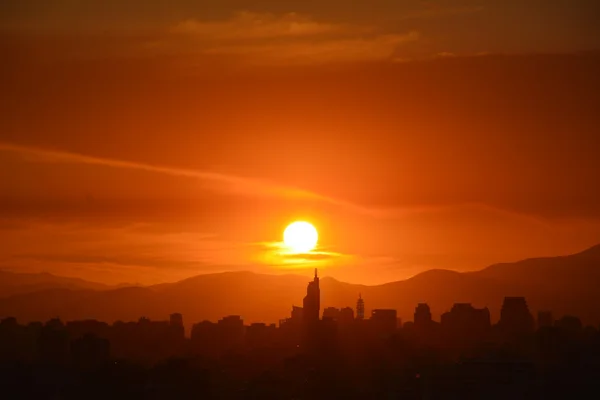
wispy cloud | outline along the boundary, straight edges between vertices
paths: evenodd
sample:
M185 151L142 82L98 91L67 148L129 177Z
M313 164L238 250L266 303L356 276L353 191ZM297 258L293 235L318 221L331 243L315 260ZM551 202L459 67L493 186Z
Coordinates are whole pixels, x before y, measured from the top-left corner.
M162 40L151 44L152 48L157 51L167 51L174 48L186 53L215 57L234 58L247 65L312 64L389 60L395 53L400 45L420 39L419 33L415 31L382 34L376 27L367 25L354 25L317 21L308 16L293 13L281 14L257 13L244 11L233 14L229 19L217 21L205 21L190 19L179 22L169 29Z
M45 149L0 142L0 150L19 154L26 162L67 163L104 166L110 168L137 170L179 177L183 177L209 183L205 188L221 193L242 196L288 199L311 201L330 205L341 208L349 212L378 219L400 219L417 214L467 210L477 210L489 213L506 215L526 219L542 225L549 224L544 218L491 204L467 201L459 203L421 204L404 205L400 204L388 207L363 205L350 200L333 197L300 188L292 187L259 179L217 172L149 164L146 163L85 155L61 150Z
M414 31L402 34L379 35L368 37L334 38L314 42L306 41L299 41L288 43L241 44L224 46L216 46L206 50L207 54L230 56L237 56L247 63L255 65L292 64L311 64L344 62L365 62L391 59L396 54L399 46L419 39L419 33Z
M437 54L436 57L443 58L452 58L456 57L456 54L451 52L441 52Z
M354 258L352 255L329 251L320 247L305 253L297 253L293 252L282 242L267 242L263 243L256 243L257 251L254 260L260 264L278 268L299 270L300 269L323 268L328 268L347 263Z
M85 27L78 23L76 28L70 27L79 34L61 35L48 35L19 38L18 46L11 46L12 50L27 44L28 48L27 57L40 58L45 62L69 59L89 59L104 58L145 59L150 64L160 62L178 74L219 69L224 65L231 68L252 66L307 65L321 65L325 63L340 63L390 61L406 44L420 40L419 28L411 29L389 30L376 21L366 20L349 23L318 16L318 11L312 14L235 11L221 19L206 19L196 16L174 21L168 18L161 24L145 30L131 28L109 29L101 34L89 32L84 36ZM22 51L13 55L23 57ZM65 29L57 26L53 30Z
M29 161L56 163L62 162L79 164L98 165L115 168L131 169L196 179L225 184L227 189L236 192L253 195L305 198L319 200L326 200L323 196L307 191L266 182L257 179L253 179L215 172L196 170L155 165L137 162L92 156L57 150L45 149L4 143L0 143L0 150L12 152L22 155Z
M376 210L361 206L354 203L305 190L256 179L215 172L155 165L145 163L107 158L86 155L59 150L45 149L0 142L0 151L7 151L21 155L28 161L52 163L67 163L97 165L114 168L138 170L180 177L184 177L217 184L209 188L232 194L251 196L301 199L325 203L342 207L356 213L375 216L385 216Z
M422 7L417 10L403 14L399 19L405 20L414 19L427 19L473 14L483 11L485 7L481 5L460 5L450 4L446 1L422 1L421 3Z
M183 279L197 274L247 268L246 251L247 244L200 232L168 232L139 230L135 223L128 226L95 226L85 222L73 223L63 223L31 220L19 222L20 228L0 229L0 241L5 244L0 254L0 269L35 273L45 271L60 275L77 276L102 282L118 283L132 281L148 284Z
M230 19L218 21L202 21L195 19L188 19L180 22L171 28L171 33L189 35L208 40L239 40L311 36L344 31L349 28L343 25L315 21L311 18L294 13L289 13L278 15L267 13L259 13L247 11L241 11L234 14Z

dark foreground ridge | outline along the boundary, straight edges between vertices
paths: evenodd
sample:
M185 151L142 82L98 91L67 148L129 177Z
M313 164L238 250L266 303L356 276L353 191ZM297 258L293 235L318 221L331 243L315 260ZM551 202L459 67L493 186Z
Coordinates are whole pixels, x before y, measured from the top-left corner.
M271 325L255 323L246 326L240 316L227 316L216 322L204 321L193 325L190 337L186 337L182 314L171 314L169 321L152 321L143 317L137 322L117 322L111 325L93 320L62 323L59 319L20 325L15 318L4 318L0 324L0 382L5 398L104 399L108 398L151 399L225 398L230 399L335 399L339 398L468 399L519 399L578 398L600 390L600 335L595 326L584 326L576 316L564 316L556 320L550 311L539 312L535 320L524 297L506 297L502 305L499 322L492 325L488 308L478 309L467 303L457 303L437 321L433 320L429 306L423 303L416 306L413 321L402 323L395 309L373 309L369 319L364 314L366 300L359 294L355 307L320 309L320 280L315 271L315 277L309 284L301 307L293 306L290 317Z

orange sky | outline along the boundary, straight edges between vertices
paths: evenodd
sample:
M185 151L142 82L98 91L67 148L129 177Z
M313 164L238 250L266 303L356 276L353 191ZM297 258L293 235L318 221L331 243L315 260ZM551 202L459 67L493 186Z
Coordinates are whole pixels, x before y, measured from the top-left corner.
M106 282L156 283L223 270L288 271L289 262L271 254L287 223L304 218L318 226L321 246L306 267L324 266L324 273L346 281L370 284L403 279L430 268L469 270L532 256L569 254L600 242L599 142L600 60L597 19L600 9L596 1L451 1L363 2L350 9L340 1L306 2L242 1L104 2L8 1L0 5L0 51L5 54L0 81L0 268L21 271L46 271Z

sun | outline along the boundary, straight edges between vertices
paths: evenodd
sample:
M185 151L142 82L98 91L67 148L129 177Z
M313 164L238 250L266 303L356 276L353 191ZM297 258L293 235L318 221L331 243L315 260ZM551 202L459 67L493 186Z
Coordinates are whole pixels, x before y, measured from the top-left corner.
M285 246L294 253L308 253L316 247L318 240L318 233L315 227L310 223L303 221L292 222L285 230L283 237Z

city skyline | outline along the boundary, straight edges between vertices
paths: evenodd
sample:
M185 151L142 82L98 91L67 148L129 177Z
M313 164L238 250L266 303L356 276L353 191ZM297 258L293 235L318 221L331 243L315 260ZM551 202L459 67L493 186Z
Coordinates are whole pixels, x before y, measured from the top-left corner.
M78 319L92 317L107 321L136 319L141 315L157 318L177 309L192 319L216 319L224 315L243 315L250 321L276 322L289 312L288 304L294 304L300 314L304 305L300 300L305 296L305 281L309 278L302 273L286 274L258 274L246 270L212 274L202 274L179 281L149 286L126 285L112 286L46 274L15 274L0 272L0 315L10 315L29 320L44 320L60 315L68 319ZM499 305L505 296L526 296L533 310L552 310L560 315L579 315L585 323L594 324L600 319L600 313L594 305L600 298L595 283L599 279L597 266L600 259L600 245L581 252L568 256L522 260L516 263L493 265L480 271L461 273L445 270L430 270L407 280L371 286L344 282L319 273L316 292L326 290L322 302L306 299L307 303L316 304L320 309L356 305L356 318L368 318L372 309L397 308L397 316L405 321L413 317L412 304L428 303L433 317L438 319L456 303L469 303L478 308L488 306L492 321L500 317ZM366 307L360 296L370 299ZM234 287L234 296L229 295Z
M116 321L111 324L93 319L65 321L55 316L46 322L34 321L24 324L12 317L0 319L0 365L5 372L0 378L4 393L38 395L58 394L67 398L79 398L86 393L95 399L125 393L129 396L183 398L193 395L233 398L293 398L299 395L311 398L353 397L376 398L389 395L418 399L436 394L435 398L493 395L500 398L561 398L568 394L588 393L600 371L600 331L596 325L585 324L575 315L565 315L555 319L552 311L542 310L534 317L525 296L504 296L499 321L492 323L488 307L476 308L470 303L456 303L436 321L427 302L417 304L411 321L403 321L394 309L371 309L370 318L362 318L365 301L358 293L356 312L350 307L321 309L320 279L315 268L313 280L306 282L302 308L292 305L291 315L275 324L246 323L241 315L227 315L214 322L205 319L192 325L188 336L183 313L171 312L168 320L155 320L142 316L135 322ZM103 383L90 394L94 380ZM51 384L43 384L51 376ZM35 382L28 386L25 379ZM576 381L578 385L564 385Z
M562 319L554 320L552 310L538 310L536 319L528 305L525 297L506 296L503 301L501 313L495 325L491 320L488 307L478 309L473 307L471 303L454 303L453 307L442 314L439 322L434 319L427 303L416 304L413 320L404 322L423 329L428 329L430 324L435 323L454 325L468 324L474 320L480 320L489 330L494 325L500 326L507 325L526 332L532 332L536 329L554 325ZM308 282L306 286L306 294L302 302L302 308L292 304L290 317L279 320L278 328L292 326L297 329L315 329L312 324L330 321L338 323L369 322L379 329L390 334L405 326L398 317L395 309L372 308L369 318L364 317L365 300L359 292L357 296L356 310L347 305L339 307L328 307L321 309L320 293L318 272L315 268L313 280ZM268 324L263 322L255 321L247 325L243 324L244 320L242 315L227 315L216 321L205 320L194 323L191 327L191 332L208 324L232 324L237 327L260 326L276 327L275 323ZM176 336L186 337L184 326L184 316L178 312L172 312L168 321L153 321L145 316L140 316L136 323L143 324L154 322L179 329ZM59 323L62 319L58 316L45 322L47 326ZM134 321L123 321L119 320L114 322L113 326L135 323ZM16 317L8 316L1 321L16 321ZM89 319L85 321L65 321L70 322L92 323L96 320ZM578 318L572 315L565 315L561 318ZM450 319L458 318L457 322ZM88 334L82 330L81 334Z
M100 365L112 359L127 359L151 365L166 357L208 356L217 359L232 353L281 347L295 349L298 354L328 356L333 357L339 347L353 334L364 343L355 343L356 351L366 344L366 340L390 340L402 332L418 335L417 343L441 346L453 357L474 357L477 347L485 343L516 343L533 334L556 329L574 335L584 333L584 326L577 316L566 315L554 320L552 310L539 310L535 319L525 297L504 296L500 317L496 323L492 322L488 307L477 309L469 303L454 303L451 309L442 314L439 322L434 319L427 303L416 304L412 321L401 321L395 309L372 309L370 318L364 318L364 300L359 292L355 310L347 306L342 308L328 307L321 310L320 290L318 272L315 268L313 280L307 283L302 307L293 305L290 317L280 320L278 325L259 322L245 323L242 315L225 315L217 321L205 320L191 324L191 329L185 329L184 314L172 312L168 321L154 321L142 315L136 322L118 321L110 324L92 319L62 322L58 316L43 323L36 321L21 326L14 317L0 319L0 346L7 332L13 332L9 340L13 340L19 328L22 336L26 331L39 330L38 355L28 355L42 361L65 365L70 358L75 366L88 368ZM11 352L0 351L0 357L23 357L23 347ZM588 337L598 333L596 326L586 325L585 332ZM147 342L135 351L131 346L132 341ZM66 345L70 339L70 351Z

